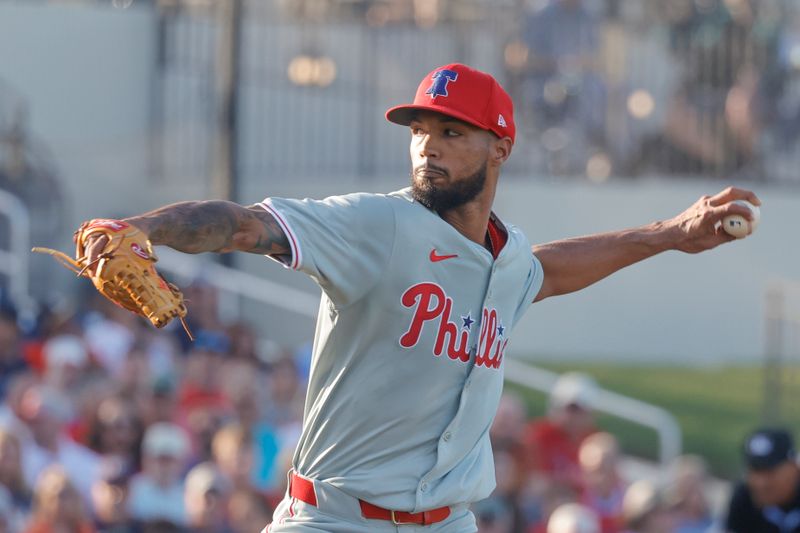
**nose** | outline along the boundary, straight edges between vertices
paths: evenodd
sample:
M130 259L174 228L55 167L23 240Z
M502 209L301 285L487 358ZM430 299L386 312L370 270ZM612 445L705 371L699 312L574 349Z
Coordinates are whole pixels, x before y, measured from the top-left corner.
M440 155L439 149L431 134L426 134L420 139L419 144L419 156L429 159L438 159Z

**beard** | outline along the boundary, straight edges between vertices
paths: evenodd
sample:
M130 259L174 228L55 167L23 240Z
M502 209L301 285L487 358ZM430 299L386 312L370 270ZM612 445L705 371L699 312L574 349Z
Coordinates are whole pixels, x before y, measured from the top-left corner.
M450 183L446 188L434 185L433 181L417 175L427 169L438 171L449 178L449 173L444 169L431 164L417 167L412 171L411 177L412 197L426 207L437 212L442 212L457 208L475 199L477 195L483 191L486 180L487 164L485 160L481 167L473 174L454 183Z

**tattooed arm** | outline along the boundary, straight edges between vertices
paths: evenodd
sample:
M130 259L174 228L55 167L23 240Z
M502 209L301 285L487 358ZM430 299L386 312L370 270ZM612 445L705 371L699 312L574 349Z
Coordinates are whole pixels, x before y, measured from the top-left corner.
M142 215L123 219L146 233L153 245L164 245L186 253L245 251L258 254L281 255L290 253L287 238L273 217L265 210L257 205L246 207L227 201L200 201L175 203ZM109 238L99 234L90 238L87 248L87 254L92 265L102 251Z
M153 245L164 245L186 253L246 251L252 253L270 255L278 255L290 253L287 238L273 217L259 205L245 207L229 201L193 201L172 204L142 215L124 219L148 235Z

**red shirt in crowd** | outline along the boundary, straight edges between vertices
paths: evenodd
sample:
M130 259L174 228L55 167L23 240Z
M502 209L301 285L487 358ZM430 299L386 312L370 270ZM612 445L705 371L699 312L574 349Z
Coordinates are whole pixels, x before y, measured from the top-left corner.
M578 451L584 439L597 431L593 427L577 438L571 436L559 426L549 419L543 418L531 422L526 431L525 440L528 462L528 470L546 475L554 481L563 483L573 488L578 492L582 491L581 473L578 457Z

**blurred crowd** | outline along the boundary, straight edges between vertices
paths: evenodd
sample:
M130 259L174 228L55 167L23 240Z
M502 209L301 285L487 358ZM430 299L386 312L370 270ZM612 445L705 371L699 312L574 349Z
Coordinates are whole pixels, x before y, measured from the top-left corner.
M664 477L641 475L635 480L623 467L619 442L614 435L598 428L593 414L598 388L590 377L576 372L562 375L551 391L545 417L529 418L523 402L515 395L507 392L503 397L491 432L498 487L490 498L478 503L474 509L481 533L708 533L718 530L719 517L715 515L707 495L709 475L703 460L695 455L677 458Z
M508 68L521 80L523 109L540 148L543 168L553 174L579 174L600 181L612 175L672 174L765 179L797 179L793 169L785 168L792 157L800 132L800 3L780 0L667 0L647 3L636 0L544 0L532 2L522 29L522 38L506 50Z
M223 323L219 318L216 289L199 280L184 290L193 307L189 325L197 339L191 343L181 329L157 331L134 315L111 304L91 290L81 310L44 309L35 322L24 324L10 304L0 306L0 533L235 533L256 532L271 520L272 511L284 495L292 454L299 437L310 350L264 352L252 329L245 323ZM562 376L550 392L545 413L529 413L522 399L510 391L502 397L491 433L498 484L491 497L473 506L480 533L706 533L724 530L724 510L712 508L707 492L709 476L702 458L682 456L663 474L643 476L624 468L618 438L597 426L594 412L599 389L586 374L569 373ZM775 504L791 521L800 516L786 501L800 499L800 475L790 434L781 431L756 433L746 444L745 458L750 469L747 482L736 489L730 514L739 523L751 524ZM729 524L729 531L754 533L763 529Z
M273 508L283 496L291 457L300 431L305 389L306 356L287 352L272 353L268 363L259 355L255 335L245 323L222 324L218 317L215 289L197 282L184 291L193 308L190 324L197 340L189 342L182 330L159 332L130 313L93 296L82 311L44 310L28 331L21 330L15 310L9 304L0 307L0 533L255 532L270 521Z

